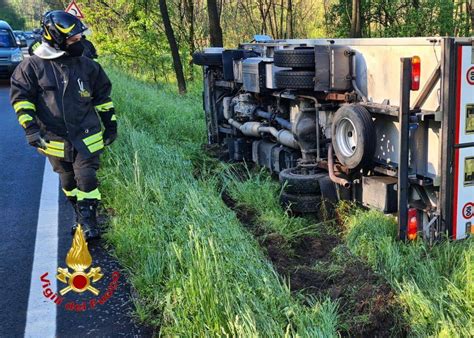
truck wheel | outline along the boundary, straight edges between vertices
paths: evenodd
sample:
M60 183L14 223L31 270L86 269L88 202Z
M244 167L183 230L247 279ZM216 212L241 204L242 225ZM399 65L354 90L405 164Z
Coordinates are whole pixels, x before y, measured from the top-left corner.
M314 49L295 49L293 50L276 50L274 53L274 62L275 66L283 67L298 68L315 68L315 56Z
M375 128L370 113L362 106L356 104L354 105L344 105L338 109L334 116L331 130L333 147L336 155L341 164L351 169L360 169L365 167L370 164L374 155L376 139L375 136Z
M302 71L286 70L282 70L275 73L275 80L277 88L286 89L313 89L315 84L315 71Z
M279 180L282 185L284 185L284 191L288 193L295 194L319 194L320 192L319 179L326 175L316 168L308 168L294 167L292 168L287 168L280 172L279 176Z
M320 209L321 200L321 196L317 195L308 194L304 195L292 194L284 192L280 196L280 202L285 208L289 208L292 212L301 214L308 213L317 213Z
M192 57L193 61L194 64L202 66L222 66L223 64L222 57L222 53L213 53L195 52Z

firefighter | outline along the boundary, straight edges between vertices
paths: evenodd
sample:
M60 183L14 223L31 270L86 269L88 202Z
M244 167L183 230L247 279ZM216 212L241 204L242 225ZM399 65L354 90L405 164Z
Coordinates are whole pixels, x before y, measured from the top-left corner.
M43 43L34 51L34 55L24 60L16 69L11 78L11 87L10 98L20 124L25 130L27 142L48 158L55 172L59 174L62 189L76 211L76 222L73 226L72 233L77 226L77 222L81 225L87 240L99 237L100 233L97 226L96 211L101 198L96 173L99 168L99 155L117 138L117 124L114 106L110 97L111 84L101 65L83 56L83 46L80 40L86 28L78 18L63 11L56 10L46 13L42 19Z

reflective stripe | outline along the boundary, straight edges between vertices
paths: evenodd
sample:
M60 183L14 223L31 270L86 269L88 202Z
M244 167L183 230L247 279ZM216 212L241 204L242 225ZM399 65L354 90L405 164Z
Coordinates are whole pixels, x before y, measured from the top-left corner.
M83 142L88 146L102 139L102 133L101 131L97 133L87 137L83 139Z
M46 149L38 148L41 151L46 154L54 156L63 158L64 156L64 142L56 141L50 141L46 143Z
M76 24L74 24L66 28L64 28L55 23L54 25L55 25L58 30L65 34L67 34L74 28Z
M77 193L77 200L80 201L84 199L96 199L100 200L101 199L101 195L98 188L95 189L89 192L86 192L80 191L78 188Z
M34 51L42 44L39 42L35 42L32 46L32 51Z
M115 114L113 114L111 118L111 121L116 121L117 119Z
M44 34L42 35L46 38L44 39L51 40L52 40L52 38L47 28L45 26L44 30Z
M100 140L100 141L93 144L89 146L88 147L89 151L92 153L101 149L104 148L104 144L103 140Z
M98 112L102 112L110 110L112 108L114 108L114 106L112 101L109 102L95 106L96 111Z
M33 117L28 114L23 114L18 117L18 119L19 123L24 127L25 127L25 123L29 121L33 120Z
M68 191L63 188L62 189L63 191L67 197L75 197L77 195L78 189L76 188L72 189L74 190Z
M22 109L26 109L25 110L29 109L35 111L36 111L36 107L35 106L32 102L26 101L17 101L13 106L13 107L16 113L17 112Z
M56 141L49 141L47 144L48 147L59 150L64 150L64 142Z
M39 150L48 155L50 155L58 157L64 157L64 151L54 149L54 148L47 147L46 149L40 148L38 148Z

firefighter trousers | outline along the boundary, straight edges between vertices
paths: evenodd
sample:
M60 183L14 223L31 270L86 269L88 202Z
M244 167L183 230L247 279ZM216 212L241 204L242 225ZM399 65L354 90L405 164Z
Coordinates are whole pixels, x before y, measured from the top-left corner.
M101 198L98 187L99 183L97 177L97 171L99 168L100 161L99 159L100 155L96 155L88 158L86 158L81 154L74 150L72 161L66 161L60 158L53 156L47 156L51 164L54 171L59 174L62 189L67 197L70 198L76 197L78 202L84 199L91 199L100 200Z

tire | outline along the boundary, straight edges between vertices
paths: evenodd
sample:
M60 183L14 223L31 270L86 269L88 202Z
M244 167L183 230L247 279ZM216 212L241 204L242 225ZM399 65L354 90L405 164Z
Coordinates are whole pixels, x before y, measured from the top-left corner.
M331 134L334 151L340 163L350 169L357 170L364 168L370 165L375 152L375 145L376 141L374 124L370 113L362 106L356 104L341 106L336 112L333 119Z
M315 65L315 56L314 49L295 49L293 50L276 50L274 53L274 64L279 67L302 68L310 68L314 69Z
M222 53L213 53L195 52L192 57L193 61L194 64L204 66L222 66L223 64L222 57Z
M283 89L313 89L315 84L315 71L303 71L285 70L281 70L275 74L276 87Z
M292 194L320 194L321 190L318 180L323 178L328 175L325 174L320 170L316 168L311 168L305 169L298 167L294 167L282 170L279 175L279 179L280 183L284 186L284 192Z
M280 196L280 201L283 206L290 209L292 212L301 214L308 213L315 213L319 212L320 208L321 200L321 196L317 195L300 195L283 192Z

